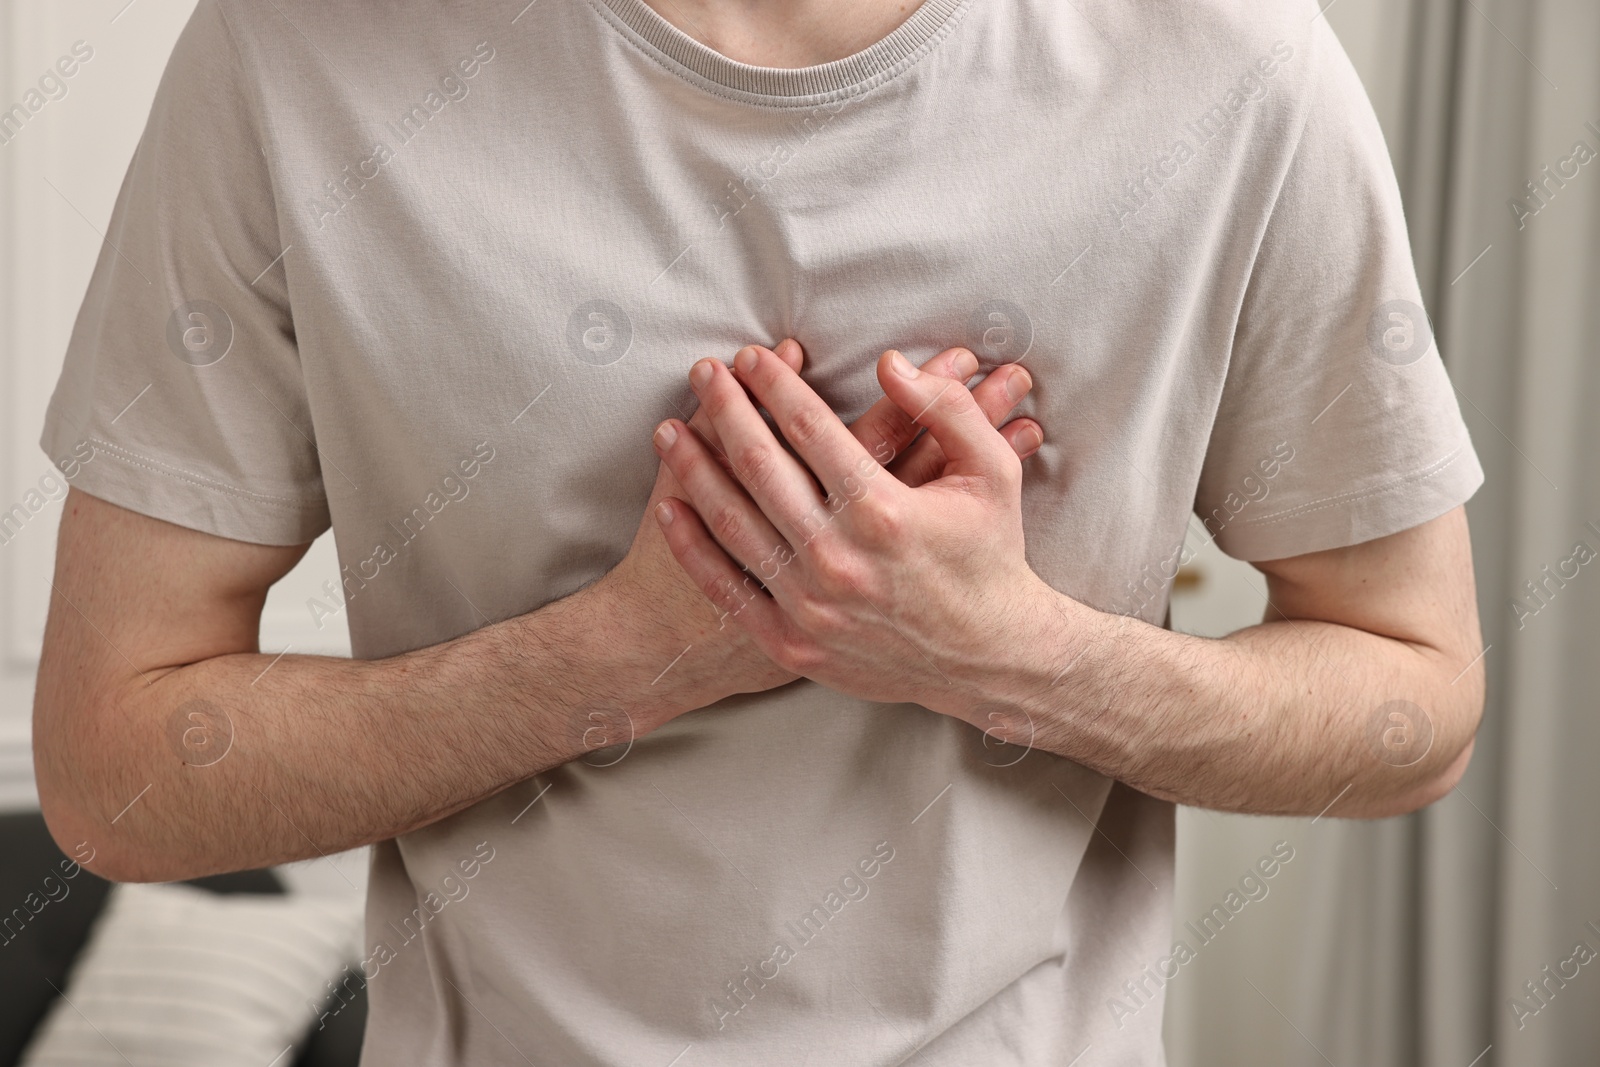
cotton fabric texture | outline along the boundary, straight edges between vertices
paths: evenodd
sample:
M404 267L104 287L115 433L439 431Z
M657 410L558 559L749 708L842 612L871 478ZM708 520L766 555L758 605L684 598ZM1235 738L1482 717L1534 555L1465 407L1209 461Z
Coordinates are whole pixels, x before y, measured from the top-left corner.
M79 318L41 443L83 490L139 512L234 539L287 545L335 531L354 655L377 658L436 643L574 592L623 558L658 468L648 438L657 421L693 411L685 374L694 360L793 335L807 347L806 380L848 421L879 397L874 359L892 345L916 362L963 343L992 367L1021 359L1037 383L1020 410L1043 424L1047 443L1027 464L1023 505L1030 565L1055 588L1092 606L1160 624L1188 530L1244 560L1278 558L1375 539L1435 518L1469 498L1483 478L1423 311L1382 133L1346 56L1312 3L928 0L887 38L844 60L802 70L758 69L724 59L635 0L544 0L534 5L202 0L172 57ZM803 682L680 717L609 766L578 760L373 852L366 941L393 956L373 970L366 1064L771 1064L972 1064L1162 1064L1160 989L1132 1004L1127 984L1172 951L1173 808L1062 758L998 746L972 727L912 705L873 705ZM482 841L497 850L471 891L402 937L402 921Z

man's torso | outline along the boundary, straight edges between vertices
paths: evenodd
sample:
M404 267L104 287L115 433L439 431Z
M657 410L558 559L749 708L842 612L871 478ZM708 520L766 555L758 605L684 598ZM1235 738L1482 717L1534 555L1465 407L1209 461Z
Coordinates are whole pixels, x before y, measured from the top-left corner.
M347 612L355 654L372 658L432 644L567 595L616 565L635 531L657 467L648 436L659 419L691 411L685 372L694 360L793 335L807 348L806 379L849 421L880 396L872 364L886 346L919 361L950 345L967 344L989 364L1023 359L1037 385L1021 410L1044 425L1047 443L1027 467L1024 511L1030 564L1053 586L1093 606L1159 623L1187 527L1254 251L1272 204L1246 187L1281 171L1290 143L1305 27L1205 6L953 1L921 11L901 49L807 97L799 84L742 82L714 66L690 74L638 33L641 4L545 0L521 13L485 4L287 5L287 16L326 53L305 49L272 9L229 8L246 66L256 66L297 342L342 566L342 594L307 606L316 619ZM803 682L685 715L654 734L557 769L376 851L368 916L369 1063L704 1063L902 1063L1064 1063L1091 1044L1100 1063L1159 1064L1160 1000L1117 1025L1105 1004L1168 947L1173 810L1061 758L1004 745L918 707L870 705ZM1265 56L1275 69L1236 109L1228 97Z

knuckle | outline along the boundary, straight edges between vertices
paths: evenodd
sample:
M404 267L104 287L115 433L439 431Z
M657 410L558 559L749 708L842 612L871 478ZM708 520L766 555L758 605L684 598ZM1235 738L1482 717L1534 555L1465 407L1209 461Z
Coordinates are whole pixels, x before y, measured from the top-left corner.
M978 405L972 393L961 383L952 381L944 390L940 398L939 403L946 413L953 416L964 416L978 409Z
M996 425L1021 402L1010 399L1002 383L995 381L991 377L983 382L972 395L977 405L992 425Z
M855 503L854 525L861 535L875 543L888 543L901 539L907 531L908 521L905 513L899 504L885 498L883 494L868 493Z
M826 436L827 422L822 412L811 406L802 406L794 411L789 420L785 435L792 445L802 450L820 442Z
M753 492L769 487L776 473L776 460L772 450L759 446L749 446L740 450L737 456L730 455L730 460L741 483Z
M834 515L825 504L818 504L809 508L795 520L793 535L798 545L808 547L827 543Z
M888 446L891 457L900 450L910 435L907 431L908 422L903 422L890 415L871 415L863 418L859 426L858 441L876 456L879 444Z
M793 600L790 614L801 633L815 633L827 630L832 619L832 611L826 600L813 593L804 593Z
M722 504L711 511L709 527L719 541L726 545L731 545L740 540L746 528L745 520L740 508L732 504Z
M784 638L777 649L776 662L788 672L798 675L806 675L822 666L824 657L820 649L808 640L791 636Z
M956 380L960 378L959 371L957 364L962 350L958 348L951 348L940 352L918 368L924 373L947 379Z
M734 615L742 603L735 590L732 582L724 576L716 576L704 580L700 585L701 591L710 602L721 610Z
M861 575L858 567L853 559L845 552L836 550L825 550L814 553L811 563L811 570L822 587L829 590L840 590L859 587ZM801 604L805 604L813 598L802 598ZM819 599L818 604L828 603Z

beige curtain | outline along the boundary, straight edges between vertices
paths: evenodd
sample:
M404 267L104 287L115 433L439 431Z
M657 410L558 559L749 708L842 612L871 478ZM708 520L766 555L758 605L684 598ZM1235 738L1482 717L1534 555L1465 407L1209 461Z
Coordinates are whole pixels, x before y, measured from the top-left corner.
M1414 0L1394 5L1395 31L1407 34L1402 134L1391 142L1437 335L1488 477L1470 508L1489 680L1488 709L1470 770L1458 791L1418 816L1369 824L1324 821L1307 856L1313 882L1301 945L1255 945L1257 952L1296 951L1293 1023L1303 1034L1291 1063L1349 1067L1558 1067L1600 1063L1600 954L1600 889L1600 554L1600 492L1600 155L1600 81L1600 4L1592 0Z

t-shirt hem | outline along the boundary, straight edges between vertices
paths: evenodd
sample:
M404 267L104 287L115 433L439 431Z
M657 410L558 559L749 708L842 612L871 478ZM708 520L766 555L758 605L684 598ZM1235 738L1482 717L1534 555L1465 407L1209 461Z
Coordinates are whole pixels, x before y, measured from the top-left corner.
M234 540L265 545L296 545L311 542L332 525L325 498L305 499L262 493L235 486L92 436L84 436L72 442L63 441L57 425L48 423L39 443L49 457L67 455L75 445L87 444L93 451L91 459L81 462L68 480L72 486L92 496L146 516Z
M1217 546L1228 555L1246 561L1278 559L1362 543L1406 530L1438 517L1469 500L1484 482L1484 473L1469 440L1464 438L1455 448L1431 464L1378 484L1318 498L1274 513L1237 521L1218 534Z

